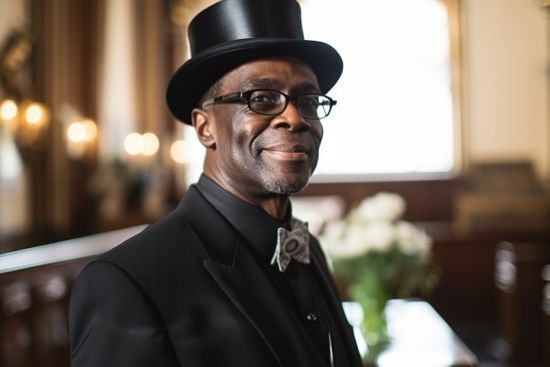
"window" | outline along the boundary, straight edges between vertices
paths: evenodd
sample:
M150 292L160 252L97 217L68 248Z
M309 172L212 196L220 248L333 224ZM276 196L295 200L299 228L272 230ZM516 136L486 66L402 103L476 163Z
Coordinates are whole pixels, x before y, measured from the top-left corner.
M335 175L347 175L448 172L455 168L456 145L455 127L456 105L453 98L451 45L449 1L435 0L339 0L337 6L333 0L305 0L301 2L305 38L327 42L339 51L344 61L344 72L339 82L328 94L339 102L324 122L325 134L316 175L318 180Z

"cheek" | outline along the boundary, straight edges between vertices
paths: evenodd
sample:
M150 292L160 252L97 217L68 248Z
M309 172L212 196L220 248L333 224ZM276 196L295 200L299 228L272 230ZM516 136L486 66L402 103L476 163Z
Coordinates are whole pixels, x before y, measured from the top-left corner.
M311 134L315 143L317 147L317 149L319 149L323 136L324 132L323 128L320 122L316 122L312 125L311 130Z
M253 119L247 118L246 114L240 118L233 119L233 127L231 130L230 149L227 153L232 155L234 160L237 160L236 164L243 166L248 166L243 162L250 162L258 153L254 148L254 144L261 133L261 128L262 124ZM254 164L249 166L254 167Z
M261 140L261 135L264 129L265 123L262 121L258 120L257 115L252 118L243 113L244 116L234 125L233 133L234 132L233 140L234 144L233 150L237 151L246 156L251 154L255 155L259 152L256 152L254 147L258 140Z
M319 144L321 142L324 134L324 130L322 125L319 121L317 124L318 124L317 128Z

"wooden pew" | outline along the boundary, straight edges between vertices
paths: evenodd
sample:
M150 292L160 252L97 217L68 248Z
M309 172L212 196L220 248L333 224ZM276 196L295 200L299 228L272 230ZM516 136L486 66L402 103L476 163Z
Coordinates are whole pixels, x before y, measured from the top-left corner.
M67 314L71 287L80 270L94 257L104 252L142 230L145 226L141 225L133 227L26 249L0 255L0 366L21 367L62 367L70 365Z
M550 260L550 244L544 243L518 243L502 242L497 247L495 259L495 284L498 291L498 303L497 307L499 320L500 337L493 345L491 352L498 359L506 362L530 365L538 365L542 363L544 351L548 349L543 347L543 314L541 310L542 298L544 285L541 276L542 269Z

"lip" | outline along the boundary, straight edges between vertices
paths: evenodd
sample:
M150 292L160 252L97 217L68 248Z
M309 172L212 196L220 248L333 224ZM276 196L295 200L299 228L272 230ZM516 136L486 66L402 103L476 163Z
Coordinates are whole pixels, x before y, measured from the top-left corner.
M293 145L281 144L279 145L273 145L262 149L263 152L267 154L276 159L281 160L298 161L307 160L309 156L309 149L302 145Z

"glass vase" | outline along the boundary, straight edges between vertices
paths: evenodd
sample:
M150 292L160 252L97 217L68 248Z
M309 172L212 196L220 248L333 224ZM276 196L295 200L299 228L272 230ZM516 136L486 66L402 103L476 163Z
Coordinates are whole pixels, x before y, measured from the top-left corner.
M363 318L361 324L361 331L367 346L367 352L363 358L368 361L373 361L388 342L388 337L387 322L385 312L385 308L390 296L381 282L369 282L369 284L362 283L351 286L349 290L352 298L361 305L363 313Z

